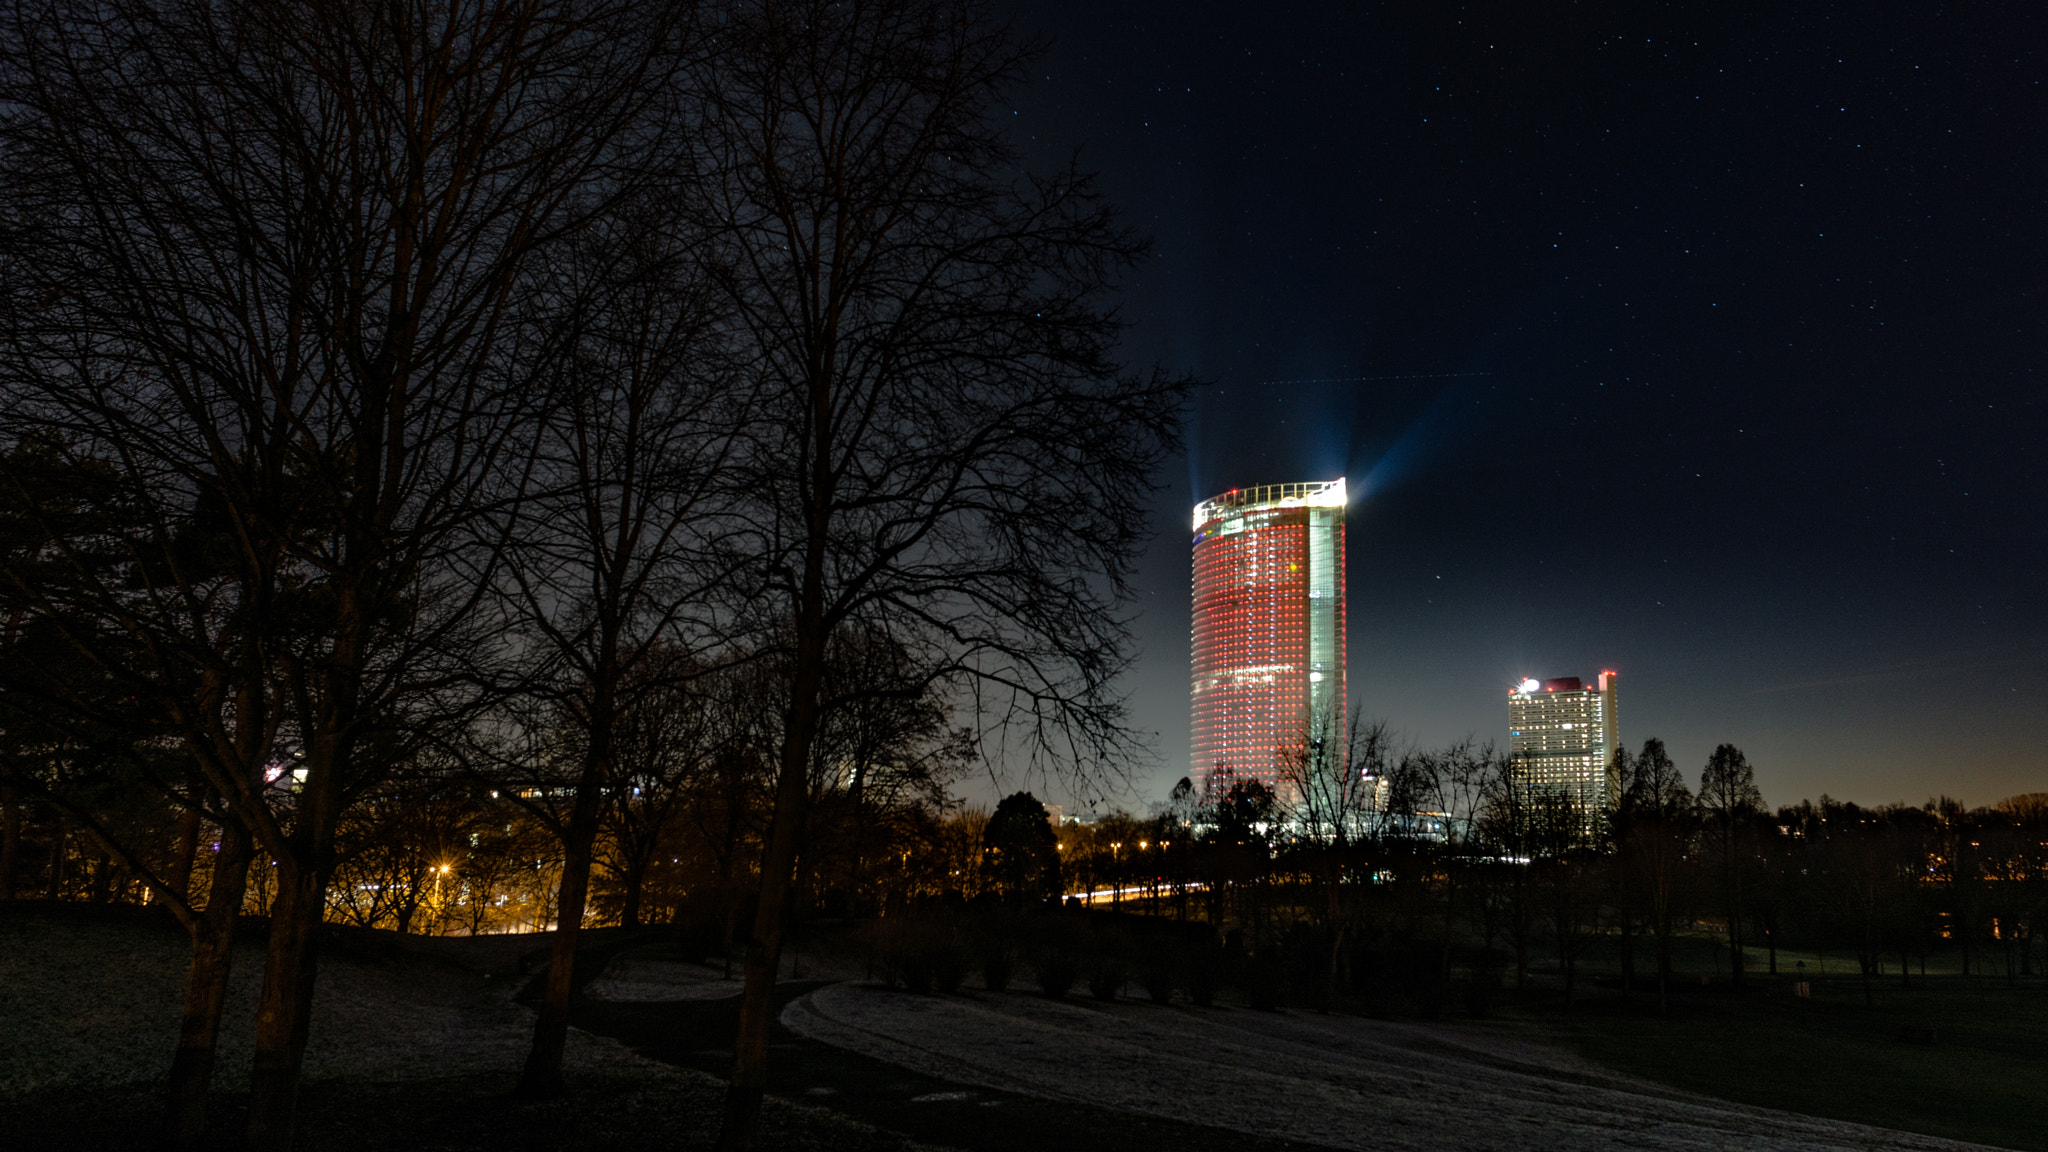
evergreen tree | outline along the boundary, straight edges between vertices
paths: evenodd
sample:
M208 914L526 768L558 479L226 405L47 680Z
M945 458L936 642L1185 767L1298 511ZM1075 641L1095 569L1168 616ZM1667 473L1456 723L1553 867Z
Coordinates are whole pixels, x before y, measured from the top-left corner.
M1029 792L1017 792L1001 800L987 824L982 843L982 874L985 885L1000 893L1006 903L1028 906L1059 897L1063 889L1059 843L1044 806Z

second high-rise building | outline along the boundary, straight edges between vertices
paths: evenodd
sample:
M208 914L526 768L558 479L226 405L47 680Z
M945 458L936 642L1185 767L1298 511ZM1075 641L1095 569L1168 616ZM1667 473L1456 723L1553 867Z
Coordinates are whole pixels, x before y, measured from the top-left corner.
M1340 480L1234 489L1198 504L1194 509L1191 693L1192 780L1199 789L1213 789L1239 779L1252 779L1283 792L1282 764L1299 755L1312 731L1342 714L1345 698L1344 536L1345 480Z
M1614 754L1618 747L1618 674L1602 670L1595 686L1585 685L1579 678L1527 679L1509 692L1509 750L1523 783L1534 790L1561 794L1569 798L1591 822L1594 814L1613 805L1619 796Z

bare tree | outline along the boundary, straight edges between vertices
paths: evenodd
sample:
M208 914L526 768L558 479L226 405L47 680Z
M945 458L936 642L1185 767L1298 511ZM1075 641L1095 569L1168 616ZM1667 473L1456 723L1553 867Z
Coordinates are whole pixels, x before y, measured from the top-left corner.
M589 891L594 844L604 806L618 780L617 729L649 697L705 670L703 655L716 645L709 591L724 582L732 563L722 549L724 464L747 402L720 367L712 301L690 233L666 207L674 193L656 189L624 201L538 264L537 276L560 305L547 316L564 345L550 378L553 403L504 515L503 584L545 669L525 689L547 702L550 716L574 729L571 801L563 813L536 807L563 838L564 861L548 978L520 1091L534 1097L558 1096L575 955Z
M710 703L698 689L703 682L687 668L666 668L666 663L683 659L678 653L640 662L639 674L660 686L648 691L633 683L620 695L631 702L618 713L612 741L615 772L608 787L593 863L619 884L618 921L625 928L640 928L646 915L647 880L662 853L671 846L692 789L703 783L715 750Z
M1579 958L1589 944L1597 923L1599 906L1595 870L1596 839L1588 830L1600 821L1598 815L1586 813L1577 790L1561 788L1537 788L1530 799L1533 858L1531 862L1557 947L1567 1006L1571 1005L1576 990Z
M139 608L100 607L151 644L154 674L181 658L235 671L177 692L179 735L232 816L277 863L270 943L259 1009L247 1139L253 1149L288 1147L313 989L315 946L341 811L403 756L382 734L431 728L430 715L460 703L494 632L478 608L486 560L466 553L478 500L535 415L527 380L552 352L551 332L521 325L529 258L604 208L646 130L648 81L665 59L667 6L474 0L461 4L112 0L84 15L65 3L24 0L0 14L0 149L10 214L4 247L11 414L59 428L120 468L126 490L149 499L164 524L195 508L217 507L229 549L221 578L202 585L182 577L165 529L141 537L167 574ZM301 778L283 794L264 773L282 739Z
M977 754L972 727L955 727L950 704L936 681L922 697L905 693L906 674L923 680L922 671L907 662L912 658L893 637L870 630L847 630L835 638L823 694L844 704L822 717L812 748L814 800L830 797L841 818L818 830L831 838L811 853L805 870L816 879L836 862L845 870L836 877L850 896L868 888L871 853L878 831L887 839L891 828L876 829L876 821L893 822L916 813L941 812L947 805L947 788L968 771Z
M1365 836L1386 807L1393 764L1399 759L1394 734L1385 721L1367 719L1356 706L1344 720L1334 715L1314 718L1299 744L1282 750L1277 758L1279 791L1292 829L1299 835L1322 842L1343 843Z
M1290 854L1303 863L1321 893L1317 904L1329 946L1325 976L1325 1003L1333 993L1353 912L1342 897L1354 888L1361 846L1378 839L1386 812L1394 766L1399 759L1392 730L1384 721L1370 720L1355 705L1340 731L1335 715L1318 718L1296 748L1284 750L1279 759L1279 782L1295 841Z
M1725 915L1733 983L1742 986L1745 973L1743 934L1748 883L1755 864L1755 824L1764 812L1763 799L1755 784L1753 770L1739 749L1724 743L1713 751L1702 775L1698 802L1707 849L1713 858L1721 907Z
M1154 466L1176 439L1184 383L1122 376L1111 354L1119 326L1100 301L1114 274L1141 251L1075 174L1026 181L989 113L1028 55L976 8L949 0L763 1L726 8L712 59L696 88L704 100L708 220L724 225L723 282L764 391L745 491L754 498L757 611L787 678L774 807L720 1147L742 1148L752 1136L763 1092L772 991L796 860L805 842L813 743L825 716L843 704L825 683L834 639L851 626L891 637L909 656L895 692L913 699L946 682L997 725L987 738L1041 768L1110 769L1128 743L1113 679L1126 657L1123 600Z
M1487 898L1496 902L1514 953L1516 988L1525 989L1529 972L1530 952L1537 926L1538 892L1532 868L1543 849L1541 795L1530 783L1525 763L1518 757L1489 758L1482 790L1484 798L1479 833L1489 855L1490 888Z
M1647 739L1638 755L1619 760L1618 766L1626 770L1621 778L1616 827L1624 866L1638 876L1649 927L1655 942L1660 1009L1667 1009L1671 968L1671 946L1683 881L1682 870L1695 833L1697 805L1660 739Z
M0 595L8 620L0 683L11 750L0 762L0 777L59 813L50 864L51 895L61 892L67 824L81 829L104 858L122 863L187 930L192 947L177 1047L172 1056L166 1095L166 1129L173 1146L189 1146L201 1133L232 955L232 935L254 850L247 827L229 815L215 779L232 775L262 789L279 720L257 609L240 591L275 562L275 541L229 531L219 501L193 502L158 469L125 466L117 445L90 430L92 396L75 396L86 413L40 402L42 336L67 337L14 325L3 367L10 397L3 430L10 442L0 465L5 547L0 549ZM130 801L147 798L197 831L198 817L221 826L220 851L212 855L203 902L191 890L189 856L164 864L75 795L82 775L110 781L115 774ZM10 270L32 247L11 229L0 256ZM68 426L53 418L84 417Z

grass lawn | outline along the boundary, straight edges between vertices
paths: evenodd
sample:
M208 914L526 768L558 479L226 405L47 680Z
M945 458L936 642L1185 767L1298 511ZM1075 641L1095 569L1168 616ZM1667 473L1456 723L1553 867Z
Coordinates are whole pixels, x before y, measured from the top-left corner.
M2048 989L2028 979L2015 989L1997 977L1928 976L1901 988L1895 968L1866 1006L1861 980L1830 976L1809 1000L1793 997L1790 978L1756 978L1745 992L1694 984L1673 997L1669 1015L1658 1014L1654 994L1626 999L1611 991L1583 1000L1567 1012L1560 1001L1536 1001L1506 1011L1506 1020L1572 1047L1603 1065L1694 1092L1751 1104L2000 1146L2048 1152Z

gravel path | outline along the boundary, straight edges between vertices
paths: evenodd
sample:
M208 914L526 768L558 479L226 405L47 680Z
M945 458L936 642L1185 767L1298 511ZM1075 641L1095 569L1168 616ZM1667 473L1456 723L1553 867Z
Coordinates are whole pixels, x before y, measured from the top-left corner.
M610 960L601 976L582 989L582 995L593 1000L627 1003L655 1003L722 999L740 995L744 985L742 968L735 964L727 976L724 964L648 957L641 953L665 951L658 943L649 949L631 950ZM800 967L785 955L780 980L850 980L864 977L860 964L845 959L807 957Z
M781 1019L795 1033L949 1080L1345 1149L1488 1150L1683 1150L1744 1148L1798 1150L1963 1150L1982 1146L1718 1101L1613 1073L1554 1048L1468 1029L1403 1025L1348 1017L1055 1002L1020 994L919 997L848 982L822 988L790 1004Z

